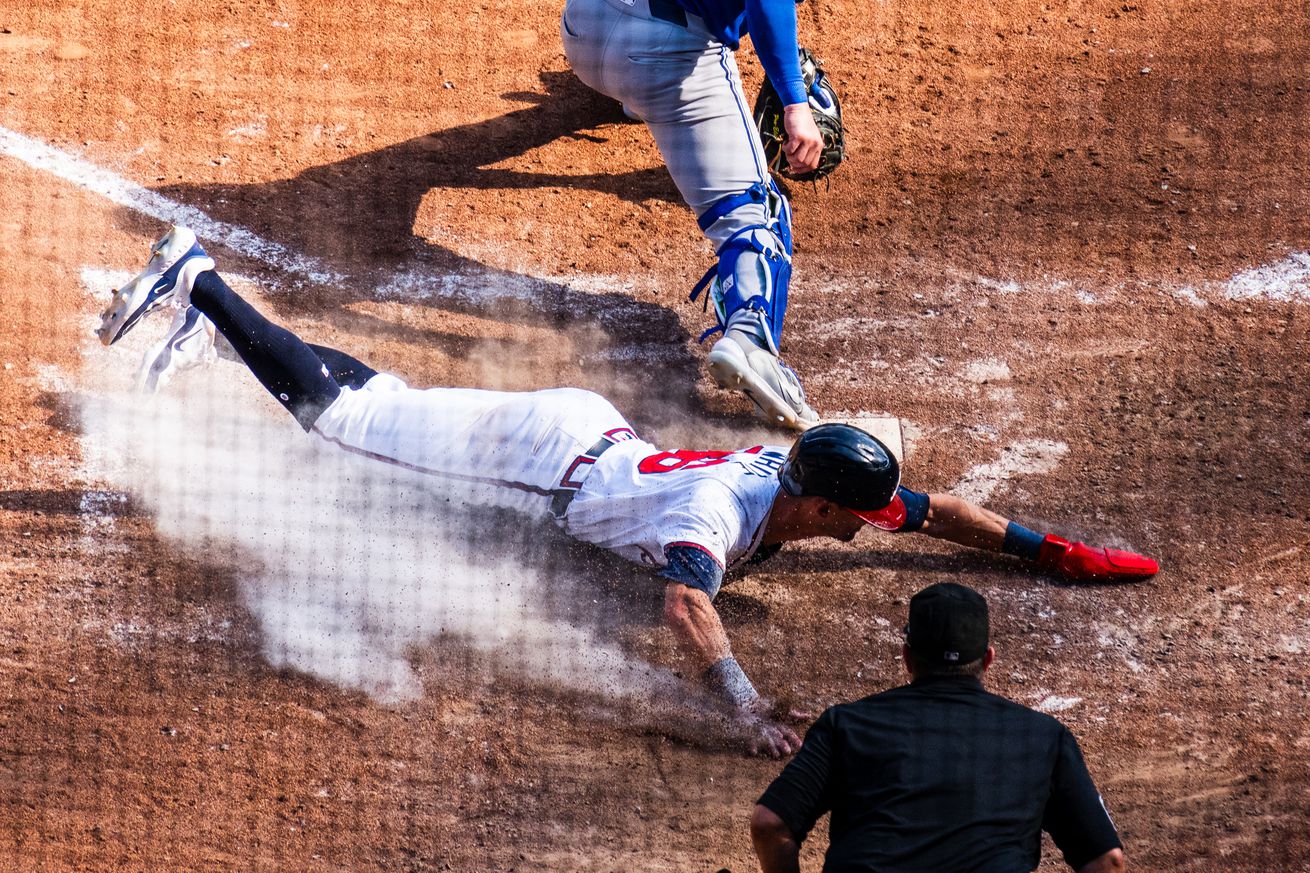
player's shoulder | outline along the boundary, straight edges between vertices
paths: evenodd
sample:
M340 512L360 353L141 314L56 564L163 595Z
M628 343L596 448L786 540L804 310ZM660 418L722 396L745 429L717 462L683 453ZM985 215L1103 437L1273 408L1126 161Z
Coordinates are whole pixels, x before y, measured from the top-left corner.
M781 487L778 471L785 460L785 455L780 458L767 455L747 455L745 461L732 464L705 478L702 484L708 493L721 493L729 495L743 507L772 502Z
M710 509L740 511L742 502L739 487L732 481L719 476L702 476L693 478L686 483L684 494L685 502L700 509Z
M780 486L779 472L785 464L789 449L787 447L767 445L757 445L733 451L729 457L731 461L723 471L726 477L739 487L751 490L775 490Z

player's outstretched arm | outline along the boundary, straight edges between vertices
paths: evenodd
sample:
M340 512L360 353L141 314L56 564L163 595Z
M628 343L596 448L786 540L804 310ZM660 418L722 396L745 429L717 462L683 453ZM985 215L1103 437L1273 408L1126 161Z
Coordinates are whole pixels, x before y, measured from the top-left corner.
M996 513L954 495L935 493L928 495L927 515L919 532L970 547L1011 554L1034 562L1044 569L1073 581L1128 581L1148 577L1159 571L1157 562L1147 557L1130 552L1070 541L1051 533L1044 535L1030 530Z
M801 740L790 727L773 721L765 714L769 706L760 696L732 655L728 639L719 616L709 597L704 591L676 582L666 584L664 613L666 622L678 637L680 643L691 649L705 673L707 683L726 702L735 708L748 728L750 751L754 754L766 754L774 758L790 755L800 748Z

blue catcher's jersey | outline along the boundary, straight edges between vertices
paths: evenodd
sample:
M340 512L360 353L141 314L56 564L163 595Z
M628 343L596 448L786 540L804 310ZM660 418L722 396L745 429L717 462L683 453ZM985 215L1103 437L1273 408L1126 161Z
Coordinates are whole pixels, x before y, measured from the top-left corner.
M735 50L743 36L749 34L766 73L785 104L805 103L807 99L798 59L798 44L795 6L798 0L676 0L685 10L703 19L712 34L722 42Z

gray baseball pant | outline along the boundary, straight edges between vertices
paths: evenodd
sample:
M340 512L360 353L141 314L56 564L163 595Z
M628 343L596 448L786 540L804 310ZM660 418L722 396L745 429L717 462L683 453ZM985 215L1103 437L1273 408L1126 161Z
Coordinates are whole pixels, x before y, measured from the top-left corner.
M744 95L734 52L711 36L700 19L687 13L687 27L653 17L647 0L568 0L561 21L561 34L566 56L576 75L591 88L621 102L627 114L646 123L685 202L700 216L715 202L769 180L763 148ZM717 249L731 236L744 228L766 224L769 217L764 203L745 203L719 219L704 232Z

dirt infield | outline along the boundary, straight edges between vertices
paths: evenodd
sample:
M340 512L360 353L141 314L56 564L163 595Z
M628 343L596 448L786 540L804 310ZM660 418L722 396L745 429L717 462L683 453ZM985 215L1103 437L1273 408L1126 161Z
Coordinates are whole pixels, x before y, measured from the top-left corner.
M741 398L711 388L695 338L710 319L685 294L712 257L644 131L571 77L560 51L556 4L418 0L371 4L6 3L0 6L0 676L0 870L753 870L746 818L778 766L719 748L694 717L587 686L596 664L571 639L685 673L643 574L541 535L470 541L471 557L499 555L545 585L524 591L553 631L498 647L473 633L432 633L399 656L418 696L368 694L276 657L275 637L238 556L184 545L150 503L109 472L96 398L121 397L144 348L103 350L90 334L118 271L137 269L164 222L188 206L228 243L205 244L283 322L417 383L526 388L568 384L602 390L656 443L711 448L762 438ZM1310 23L1298 4L1187 2L818 3L800 6L802 37L826 62L846 105L852 154L828 187L792 189L799 247L784 352L821 412L895 412L908 423L908 484L969 494L1034 525L1151 553L1165 570L1149 585L1065 587L1005 560L869 531L852 543L791 547L719 598L738 657L760 687L815 710L899 682L897 632L910 594L931 580L958 579L990 597L998 656L990 688L1059 716L1077 733L1137 870L1310 870L1306 652L1310 649L1310 221ZM204 414L283 423L230 362L212 368L235 390ZM182 430L169 446L202 463L228 437ZM513 589L489 621L516 623ZM816 870L826 840L817 833L804 858ZM209 381L179 386L190 405ZM1063 869L1049 845L1042 870ZM743 58L752 93L761 71Z

